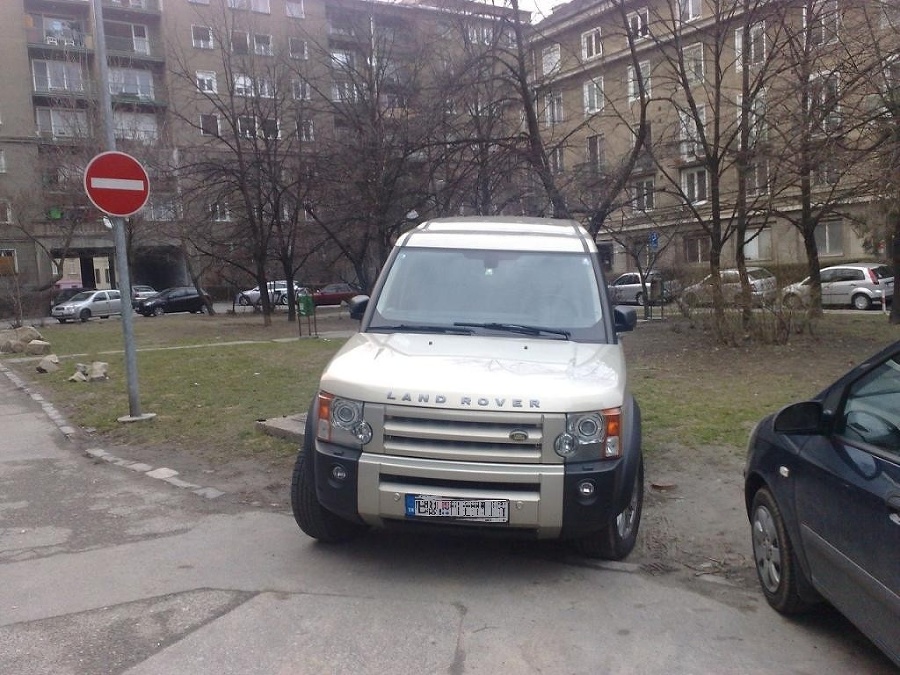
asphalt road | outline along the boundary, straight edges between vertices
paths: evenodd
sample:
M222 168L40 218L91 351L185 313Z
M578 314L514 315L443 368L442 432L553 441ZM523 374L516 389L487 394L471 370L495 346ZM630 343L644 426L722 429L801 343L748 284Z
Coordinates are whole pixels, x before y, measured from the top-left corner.
M841 618L830 611L799 622L786 621L770 610L757 593L711 584L677 585L627 564L601 564L570 557L552 545L415 538L375 533L349 546L320 546L300 533L289 514L250 507L208 485L167 472L166 457L156 465L125 465L99 448L82 448L65 437L66 423L52 407L18 388L7 372L0 372L0 674L67 674L242 675L288 673L667 673L894 673L878 651Z

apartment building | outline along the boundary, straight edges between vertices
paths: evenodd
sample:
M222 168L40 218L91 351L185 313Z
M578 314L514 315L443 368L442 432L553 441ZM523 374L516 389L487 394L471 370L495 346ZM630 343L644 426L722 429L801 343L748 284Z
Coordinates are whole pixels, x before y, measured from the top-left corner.
M740 247L749 264L801 267L807 260L806 238L815 240L821 262L884 256L885 235L877 208L886 188L873 175L884 171L873 130L884 120L885 101L897 99L900 8L896 2L848 2L844 0L799 0L722 3L703 0L572 0L536 26L531 42L533 74L551 167L573 211L598 227L598 242L610 271L623 271L650 263L698 272L708 268L710 253L720 248L722 267L733 266Z
M82 192L83 166L102 148L102 112L99 108L99 86L109 87L117 149L133 154L149 169L152 197L143 211L127 222L132 281L162 288L190 281L180 240L185 230L208 220L221 229L223 247L240 248L244 241L227 241L230 225L244 216L229 191L209 180L198 188L198 166L208 158L220 157L224 173L240 148L279 145L277 164L299 170L289 159L314 147L342 143L343 121L333 114L336 104L354 101L357 84L341 77L341 66L376 57L358 52L364 36L377 55L376 41L390 41L394 63L376 63L382 75L377 96L386 108L406 105L400 79L403 58L416 59L416 48L451 41L450 28L463 26L474 40L490 34L491 26L511 10L466 0L389 2L352 0L8 0L0 4L0 33L4 66L0 78L0 294L44 288L61 274L55 286L116 286L112 233ZM99 6L108 60L108 82L99 84L95 22Z

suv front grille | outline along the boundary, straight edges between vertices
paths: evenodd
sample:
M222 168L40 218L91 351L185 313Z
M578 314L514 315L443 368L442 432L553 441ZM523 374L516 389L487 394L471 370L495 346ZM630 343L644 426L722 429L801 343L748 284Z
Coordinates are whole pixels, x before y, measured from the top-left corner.
M390 455L440 460L515 463L540 463L545 460L554 463L560 461L550 447L545 447L547 440L547 423L550 417L539 413L519 412L504 412L387 406L384 411L382 432L384 453Z

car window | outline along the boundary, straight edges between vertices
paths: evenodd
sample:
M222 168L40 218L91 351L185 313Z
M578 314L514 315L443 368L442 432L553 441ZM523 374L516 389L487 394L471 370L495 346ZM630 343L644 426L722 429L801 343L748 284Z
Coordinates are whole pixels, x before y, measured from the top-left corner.
M892 271L887 265L881 265L876 267L872 268L872 271L875 275L877 279L882 279L894 277Z
M108 295L111 300L114 300L121 299L120 291L109 291Z
M822 283L831 282L835 281L839 270L831 269L825 269L820 271L820 280Z
M768 279L774 276L767 270L761 269L748 270L748 278L752 280L759 280Z
M739 276L737 272L733 271L727 271L722 273L722 278L723 282L729 284L734 284L739 283Z
M841 434L851 439L856 439L877 447L900 459L900 364L895 357L876 367L850 386L838 428Z
M859 269L849 269L845 277L845 280L852 281L859 280L863 280L866 278L863 270Z
M107 294L104 292L100 292L96 293L92 300L92 302L99 302L107 300Z

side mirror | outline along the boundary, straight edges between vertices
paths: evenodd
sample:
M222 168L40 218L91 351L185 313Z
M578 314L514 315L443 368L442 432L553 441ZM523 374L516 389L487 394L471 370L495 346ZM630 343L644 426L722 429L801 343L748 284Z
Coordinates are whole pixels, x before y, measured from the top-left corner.
M366 310L370 296L364 295L357 295L350 299L348 304L350 317L355 320L361 320Z
M637 316L635 308L614 307L614 314L615 330L618 332L626 332L631 331L635 328L637 321Z
M799 403L795 403L787 406L777 413L774 419L774 429L777 433L790 434L803 434L814 435L826 433L827 420L822 403L818 401L805 401Z

